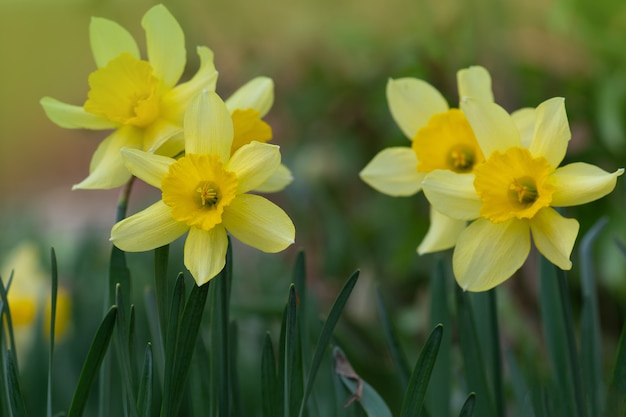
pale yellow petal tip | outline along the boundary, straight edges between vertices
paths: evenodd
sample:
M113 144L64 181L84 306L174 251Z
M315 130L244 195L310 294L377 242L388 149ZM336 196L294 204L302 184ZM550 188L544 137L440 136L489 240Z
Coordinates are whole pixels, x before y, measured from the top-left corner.
M621 176L624 172L624 168L619 168L616 172L616 174L617 176Z

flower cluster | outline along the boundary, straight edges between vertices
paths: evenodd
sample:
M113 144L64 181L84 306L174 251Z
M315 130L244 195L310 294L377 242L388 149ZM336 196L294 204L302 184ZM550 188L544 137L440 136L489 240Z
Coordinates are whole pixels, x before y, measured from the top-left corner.
M294 242L295 229L287 214L268 200L251 192L273 192L281 190L292 181L291 172L282 164L278 146L266 143L272 139L272 129L263 119L273 105L273 81L265 76L252 79L224 102L215 92L218 74L213 63L213 53L208 47L197 47L201 67L189 81L179 83L186 64L184 34L178 23L164 6L158 5L148 10L141 22L146 34L148 60L141 60L138 46L130 33L113 21L93 17L90 26L90 44L98 69L89 76L90 91L83 106L70 105L49 97L42 98L41 103L49 119L63 128L113 129L112 133L100 144L92 158L89 175L73 188L94 189L110 189L125 184L133 175L162 190L162 199L145 210L119 222L112 228L111 239L116 246L127 251L147 251L167 244L188 232L184 252L184 263L200 286L218 274L224 265L227 242L226 230L244 243L267 252L279 252Z
M430 230L418 249L420 254L454 247L453 268L457 282L464 290L483 291L493 288L510 277L522 266L529 254L532 239L538 250L550 261L565 271L571 268L570 256L579 228L578 221L564 217L553 208L579 205L601 198L612 191L623 169L610 173L587 163L574 163L561 167L571 135L562 98L548 99L534 109L526 108L510 114L493 102L489 74L482 67L472 67L458 72L460 109L449 110L441 95L427 83L416 79L391 80L388 85L387 94L392 114L403 131L412 141L412 148L389 148L379 153L361 173L361 177L375 189L393 196L411 195L422 189L432 206Z

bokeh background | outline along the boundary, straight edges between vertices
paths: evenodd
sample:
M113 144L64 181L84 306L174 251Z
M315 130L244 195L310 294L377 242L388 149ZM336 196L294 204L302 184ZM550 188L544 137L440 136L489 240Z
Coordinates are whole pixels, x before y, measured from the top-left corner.
M358 173L381 148L409 143L391 118L384 95L387 78L411 76L428 80L456 106L456 70L479 63L491 72L496 101L510 111L556 96L565 97L573 138L565 161L586 161L611 171L626 164L626 5L621 0L507 0L340 0L252 1L238 0L163 0L184 29L188 54L187 78L197 70L196 44L212 48L219 77L217 90L224 98L251 78L262 74L275 79L275 103L267 118L274 130L274 142L281 146L284 163L293 170L295 181L283 192L271 197L291 215L297 229L296 246L279 255L265 255L235 243L235 279L234 308L253 339L264 331L262 318L279 314L285 301L291 265L299 248L306 252L309 282L323 306L333 299L340 284L358 267L362 275L345 318L344 332L355 340L354 361L375 387L385 392L385 378L390 374L373 304L373 285L379 285L390 302L401 333L413 356L427 331L428 276L438 255L417 256L415 250L429 225L425 197L393 198L379 194L359 180ZM87 77L95 68L89 46L88 31L90 16L106 17L123 25L145 47L140 18L156 2L144 0L0 0L0 261L8 259L11 250L23 241L32 241L41 249L40 262L46 270L48 247L56 247L62 283L73 296L72 326L59 354L73 376L81 364L71 364L71 354L84 356L88 340L80 341L80 329L94 329L101 317L101 302L110 247L108 241L119 191L71 191L71 186L86 177L91 156L105 132L61 129L47 120L38 102L45 95L73 104L83 104L88 90ZM595 248L607 352L612 350L626 313L626 263L615 241L626 241L625 185L622 177L613 195L564 213L581 221L581 236L604 215L609 221ZM541 338L536 293L536 266L532 261L503 287L502 320L509 320L502 335L505 345L518 350L534 350L526 343ZM139 301L143 285L151 282L152 254L130 254L129 260ZM136 212L160 197L153 189L138 182L131 198L130 212ZM580 265L574 252L570 286L576 295ZM181 243L172 246L173 277L180 268Z

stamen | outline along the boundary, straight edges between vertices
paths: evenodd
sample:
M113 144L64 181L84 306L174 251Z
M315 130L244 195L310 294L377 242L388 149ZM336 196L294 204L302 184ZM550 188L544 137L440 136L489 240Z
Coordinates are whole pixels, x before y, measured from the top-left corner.
M464 146L459 145L454 147L453 147L449 153L449 163L452 170L456 172L462 173L471 171L474 165L475 159L474 154L471 150Z
M202 182L195 191L200 194L201 204L203 206L213 206L217 204L219 197L217 190L214 183L208 182Z
M537 200L538 196L537 188L535 182L532 178L528 177L523 177L521 178L515 178L509 187L509 193L512 198L519 203L524 205L528 205L533 203Z

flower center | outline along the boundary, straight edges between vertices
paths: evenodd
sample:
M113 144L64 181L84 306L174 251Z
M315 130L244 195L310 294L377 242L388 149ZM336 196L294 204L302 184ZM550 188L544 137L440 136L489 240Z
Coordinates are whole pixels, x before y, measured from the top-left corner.
M547 181L552 170L547 160L542 157L534 158L527 149L519 147L508 148L504 153L497 151L492 154L486 162L475 169L475 175L474 186L482 201L480 215L495 223L500 223L512 218L525 219L531 219L540 209L550 205L554 188Z
M476 165L483 161L484 157L473 132L463 112L458 109L451 109L443 113L432 116L427 125L419 129L413 139L412 146L418 160L417 170L421 172L430 172L437 169L445 169L460 173L467 173L472 171Z
M272 139L272 130L270 126L260 118L260 113L253 109L250 108L246 109L235 109L231 115L234 129L234 136L231 150L231 154L244 145L254 141L265 143Z
M538 197L538 193L536 184L534 178L527 176L520 178L514 178L512 182L509 187L509 196L512 200L524 205L532 204L536 201Z
M163 202L172 208L172 215L175 220L186 223L190 226L199 228L208 231L221 222L224 208L228 206L236 196L238 182L236 174L226 170L217 156L213 155L188 154L171 164L168 172L164 177L161 184Z
M199 185L196 191L200 196L202 206L214 206L219 201L218 192L214 183L210 182L203 182L199 184Z
M103 116L110 120L126 125L144 127L150 124L159 116L161 96L159 91L160 80L153 75L152 67L148 62L137 59L127 53L122 53L106 65L90 74L89 79L90 90L84 108L87 112Z

